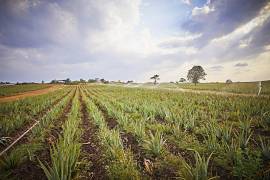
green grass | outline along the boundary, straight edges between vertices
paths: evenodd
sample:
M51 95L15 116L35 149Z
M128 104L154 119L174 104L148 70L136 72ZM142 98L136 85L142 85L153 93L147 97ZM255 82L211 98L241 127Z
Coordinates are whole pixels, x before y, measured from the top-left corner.
M234 83L229 84L223 83L200 83L195 86L194 84L188 83L179 83L177 86L181 88L187 89L202 90L220 91L223 92L241 93L252 94L257 94L258 92L258 82L236 82ZM269 95L270 93L270 81L263 81L262 84L262 89L261 94Z
M47 88L53 85L45 84L25 84L23 85L12 85L4 86L0 86L0 97L15 95L16 94L25 92L30 91L42 89Z

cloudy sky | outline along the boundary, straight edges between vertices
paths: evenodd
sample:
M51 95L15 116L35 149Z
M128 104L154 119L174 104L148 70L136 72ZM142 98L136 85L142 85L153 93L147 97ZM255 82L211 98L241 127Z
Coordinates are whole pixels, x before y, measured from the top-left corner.
M122 80L149 81L149 77L154 74L159 74L162 81L175 81L182 77L186 77L187 71L194 65L202 65L207 74L207 81L224 81L229 78L235 81L249 81L270 79L270 0L75 0L0 0L0 81L36 81L68 78L75 79L82 78L86 79L98 77L110 80Z

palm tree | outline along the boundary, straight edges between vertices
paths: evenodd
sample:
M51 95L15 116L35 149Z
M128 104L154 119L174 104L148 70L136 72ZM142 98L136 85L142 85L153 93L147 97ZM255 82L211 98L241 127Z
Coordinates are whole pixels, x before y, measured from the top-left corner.
M149 79L154 79L154 84L157 84L157 80L161 79L159 77L159 75L155 74L157 75L155 75Z

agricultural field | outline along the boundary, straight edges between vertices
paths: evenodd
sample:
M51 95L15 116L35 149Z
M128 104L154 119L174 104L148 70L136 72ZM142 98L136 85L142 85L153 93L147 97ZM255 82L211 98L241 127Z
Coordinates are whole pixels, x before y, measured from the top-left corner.
M67 85L60 89L41 95L10 102L0 103L0 179L185 179L189 180L222 179L270 179L270 96L223 96L212 94L199 94L191 92L170 91L165 89L131 88L107 85L86 85ZM19 138L15 145L11 144ZM25 135L20 136L30 129Z
M228 83L230 84L224 83L200 83L195 86L194 84L190 83L180 83L176 86L184 89L203 90L219 91L224 92L238 93L253 94L257 94L258 92L258 82L236 82L232 83ZM262 89L261 94L268 95L270 95L270 81L262 81Z
M29 91L44 89L53 86L49 84L21 84L19 85L8 85L0 86L0 97L9 96L10 96L21 93Z

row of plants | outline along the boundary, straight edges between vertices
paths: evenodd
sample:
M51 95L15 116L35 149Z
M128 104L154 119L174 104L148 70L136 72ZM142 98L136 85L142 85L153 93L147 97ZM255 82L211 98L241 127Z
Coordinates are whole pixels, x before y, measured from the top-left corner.
M132 134L136 139L139 147L135 147L140 149L141 156L143 156L144 161L143 163L144 167L140 167L144 174L144 176L149 175L153 178L175 178L175 177L187 179L194 179L198 176L201 178L206 178L212 174L208 172L208 165L211 154L207 160L196 151L190 153L194 154L194 158L196 162L194 166L187 162L184 158L180 156L176 156L170 152L167 148L165 139L162 130L148 125L153 123L149 122L150 118L144 118L144 116L137 111L135 112L126 106L122 109L124 105L116 101L110 100L106 97L102 95L98 96L95 92L91 95L94 96L94 101L105 109L110 117L117 119L119 126L120 131Z
M42 113L46 113L46 110L59 101L66 95L70 92L70 88L65 88L67 89L58 90L54 92L51 92L47 94L28 98L11 102L1 103L0 106L0 138L3 137L7 137L11 135L11 133L15 132L23 126L30 122L31 122Z
M245 97L233 97L227 98L211 95L205 97L190 93L175 93L163 91L155 91L139 89L135 90L123 88L107 88L103 86L98 86L92 91L93 87L91 87L91 92L102 94L96 99L104 97L102 101L115 98L116 102L120 103L121 108L124 108L126 112L136 110L141 114L148 118L148 123L155 119L160 118L165 121L161 125L155 124L152 125L153 128L160 128L164 133L166 138L174 143L180 148L185 149L192 147L196 149L200 152L205 152L209 155L213 150L215 153L214 160L216 165L224 168L231 175L237 177L253 177L257 176L259 172L262 178L267 176L266 174L269 161L267 157L269 146L269 137L253 132L254 128L259 128L266 131L269 126L261 126L259 122L267 121L267 116L262 116L262 114L266 114L269 107L268 99L258 98L253 98L250 100ZM226 117L218 115L225 109ZM260 172L260 168L264 169ZM200 142L196 141L197 138Z
M83 100L85 101L89 115L89 116L99 128L98 135L100 139L102 148L104 153L104 161L106 161L107 178L114 179L141 179L140 174L138 170L137 163L134 159L133 155L130 149L125 149L120 135L120 131L117 128L113 129L109 129L106 121L103 114L92 100L92 97L85 89L83 95Z
M15 178L16 174L13 174L14 170L22 168L26 163L32 162L38 166L37 155L46 147L45 140L46 135L50 133L50 131L54 126L55 122L63 113L68 104L74 96L74 88L71 92L69 88L70 92L59 101L58 103L51 107L49 111L41 117L38 117L39 122L24 138L22 142L19 141L11 150L7 152L1 157L0 162L0 179L4 179ZM62 97L65 91L60 91L63 93L57 95Z
M76 87L76 92L72 102L72 107L65 122L62 127L63 131L59 136L57 142L53 144L50 150L50 164L47 162L40 162L42 168L48 180L53 180L60 179L62 180L67 179L65 180L73 179L77 176L77 172L79 164L79 159L81 148L81 144L80 139L82 131L79 127L80 121L81 121L80 114L79 92Z

